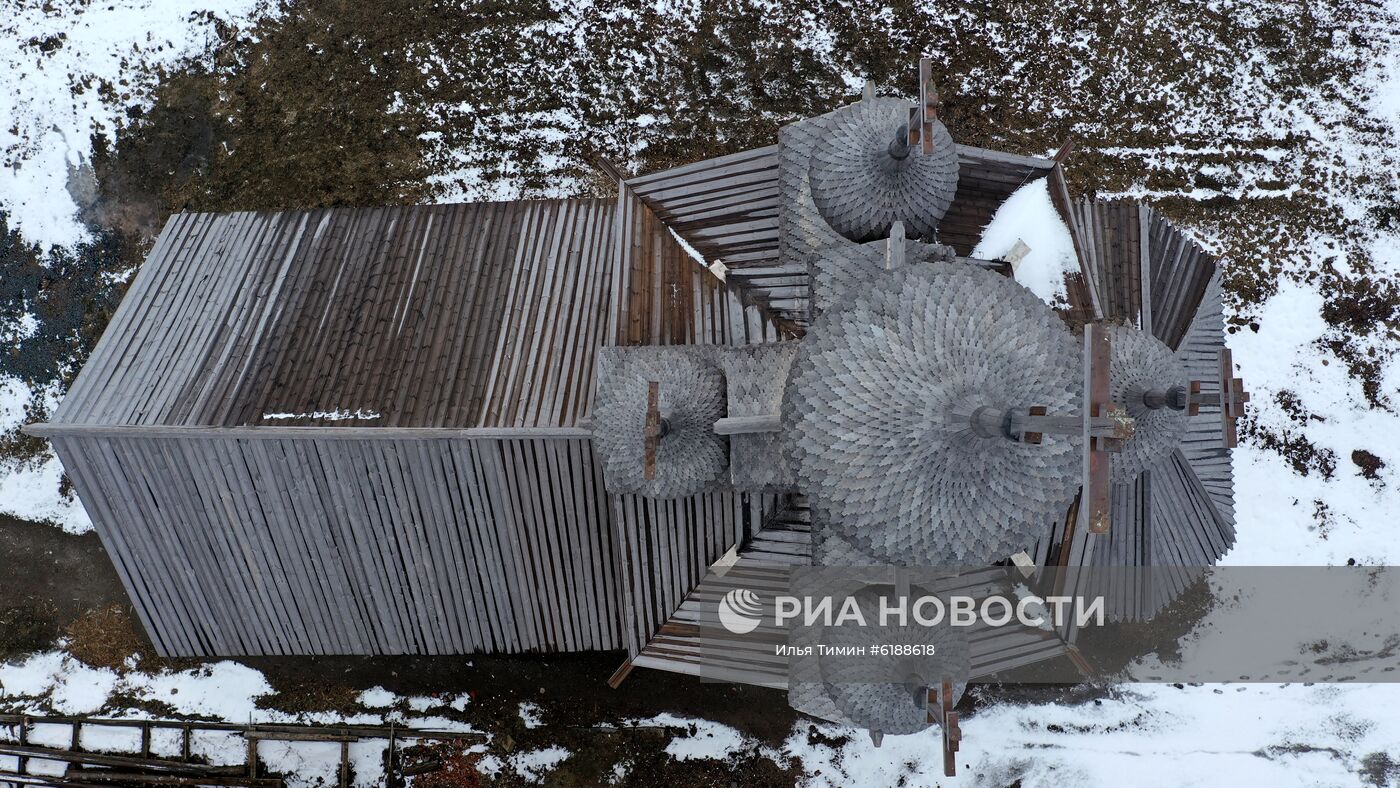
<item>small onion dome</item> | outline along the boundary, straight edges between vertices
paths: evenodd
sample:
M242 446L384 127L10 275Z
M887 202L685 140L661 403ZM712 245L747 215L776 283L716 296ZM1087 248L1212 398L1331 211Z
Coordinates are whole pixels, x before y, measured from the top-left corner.
M953 705L962 696L970 670L970 650L965 632L945 623L938 626L890 623L880 624L879 598L893 599L894 587L870 587L853 595L868 626L833 626L822 629L821 643L828 648L819 663L825 691L835 707L855 725L883 734L899 735L916 733L930 726L927 701L928 689L939 687L944 676L953 681ZM844 656L842 647L867 648L857 656ZM913 598L929 593L913 588ZM868 648L872 643L890 648L874 650Z
M660 498L684 497L705 491L725 475L728 465L728 443L713 431L714 422L725 415L725 379L703 349L692 347L617 347L600 350L593 420L594 446L602 456L606 486L612 493L633 493ZM659 382L659 408L665 427L657 446L654 479L645 479L646 427L649 385L651 381Z
M977 432L965 415L983 409L1008 410L1044 406L1051 415L1076 413L1081 394L1080 344L1056 314L1023 285L987 270L961 263L931 263L884 273L841 308L828 311L813 324L802 343L784 400L785 443L801 489L808 495L815 519L825 523L858 550L888 564L987 565L1025 548L1039 538L1050 518L1061 517L1081 482L1079 439L1047 434L1038 445Z
M828 129L812 153L809 172L813 199L821 215L835 231L853 241L869 241L885 237L894 221L904 221L911 234L932 241L937 224L953 201L959 178L958 153L946 127L939 120L932 123L933 152L925 156L917 146L900 145L898 139L908 123L909 103L895 98L872 98L838 109L830 115Z
M1112 482L1128 483L1170 455L1180 444L1186 432L1189 417L1186 410L1162 404L1163 397L1170 400L1173 388L1183 393L1189 385L1187 370L1170 348L1153 336L1136 328L1115 325L1107 327L1111 343L1110 384L1112 401L1125 405L1129 415L1135 420L1135 433L1112 458Z

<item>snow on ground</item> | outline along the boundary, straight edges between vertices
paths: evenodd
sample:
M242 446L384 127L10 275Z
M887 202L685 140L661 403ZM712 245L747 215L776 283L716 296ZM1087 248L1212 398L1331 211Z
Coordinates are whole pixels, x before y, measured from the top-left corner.
M92 529L91 521L76 496L66 499L58 493L63 469L56 456L49 452L41 461L8 468L0 463L0 513L31 521L55 523L71 534L84 533ZM30 399L29 388L16 379L0 377L0 434L15 428L25 421L25 405Z
M930 754L942 751L936 729L912 736L887 737L879 750L857 736L839 748L809 743L804 728L787 741L785 752L801 757L813 786L886 785L890 784L1000 786L1018 783L1026 788L1072 785L1197 786L1256 785L1286 786L1359 785L1368 755L1400 747L1400 718L1391 711L1400 698L1400 687L1271 685L1143 686L1128 687L1101 701L1080 706L996 704L964 720L958 778L943 778L941 762ZM818 726L830 736L845 732L833 726Z
M75 215L78 207L66 188L71 170L91 158L91 133L111 134L119 111L142 100L154 83L145 67L170 66L203 52L214 35L216 18L238 24L249 18L260 6L259 0L125 0L119 3L92 3L81 0L9 3L0 26L0 64L7 74L24 76L20 79L7 79L0 91L0 162L7 172L0 180L0 207L28 240L45 245L73 245L87 236Z
M519 704L518 709L518 713L524 725L528 729L533 729L541 727L544 724L539 715L541 710L537 704L526 701Z
M1367 565L1400 564L1400 525L1394 514L1400 511L1400 420L1395 413L1367 407L1358 381L1348 376L1344 362L1314 344L1327 329L1320 315L1321 297L1312 287L1285 282L1258 314L1259 332L1241 331L1228 340L1253 399L1251 413L1263 426L1306 434L1313 445L1336 454L1336 472L1330 481L1315 473L1300 477L1279 454L1245 444L1235 452L1238 541L1223 563L1236 565L1345 564L1350 558ZM1291 391L1316 418L1297 425L1273 401L1280 391ZM1365 479L1350 457L1355 449L1366 449L1386 462L1378 480ZM1400 389L1400 369L1391 361L1386 373L1389 393ZM1324 524L1312 523L1321 504L1327 512Z
M685 729L685 733L673 737L665 749L668 754L680 761L696 759L724 760L739 752L755 748L757 744L751 739L732 727L703 719L686 717L668 713L664 713L651 718L628 722L641 726L656 726L673 727ZM773 757L777 758L775 753L767 753Z
M526 779L530 783L541 783L546 775L573 754L567 749L556 745L511 755L508 762L515 772Z
M800 757L808 786L838 788L882 785L1053 788L1064 786L1125 785L1153 787L1248 785L1303 786L1366 784L1362 772L1385 762L1378 754L1400 748L1400 716L1391 711L1400 700L1400 685L1290 685L1139 685L1120 688L1106 698L1080 705L996 703L964 719L957 778L943 777L940 733L936 728L912 736L887 736L877 749L863 732L825 723L800 721L780 751L767 748L733 728L709 721L664 715L637 723L694 728L695 732L674 736L666 751L679 759L705 758L724 761L754 750L784 766ZM823 735L810 737L809 727Z
M120 719L153 719L152 715L128 705L128 699L166 704L181 717L234 722L380 725L390 722L425 730L475 732L470 725L439 716L402 713L405 708L416 711L458 703L448 698L421 704L419 698L398 696L378 686L363 692L358 701L367 711L347 716L327 713L296 715L259 708L257 700L274 692L261 672L228 660L185 670L147 673L132 669L122 673L88 666L61 651L36 654L22 661L0 665L0 710L15 713L82 715ZM339 744L267 741L260 745L259 754L267 768L292 776L289 786L333 785L339 762ZM193 751L216 764L243 763L247 743L235 733L200 732L193 738ZM368 740L350 745L357 786L381 786L385 742ZM136 750L140 741L128 730L91 726L83 729L82 744L89 750L116 752ZM511 769L534 782L570 756L565 749L556 747L512 757ZM68 725L35 725L30 741L41 746L67 747L71 733ZM153 731L153 752L158 755L176 755L181 747L175 731ZM13 740L15 730L0 725L0 740ZM480 753L486 745L476 744L469 749Z

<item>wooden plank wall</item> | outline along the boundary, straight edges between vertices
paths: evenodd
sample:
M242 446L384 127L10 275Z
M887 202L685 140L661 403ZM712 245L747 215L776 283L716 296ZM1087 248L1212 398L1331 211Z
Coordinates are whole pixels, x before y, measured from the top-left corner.
M343 420L362 426L460 427L570 425L589 409L593 353L603 342L613 204L607 200L558 200L275 213L181 214L171 218L54 420L59 423L234 425L341 423L324 415L358 413L365 417ZM299 414L295 419L268 419L271 414Z
M780 193L778 182L778 146L771 145L636 177L627 181L628 188L654 210L655 217L666 223L708 260L721 260L732 269L742 269L753 263L769 262L777 256L778 220Z
M1143 207L1147 238L1147 265L1151 273L1148 279L1149 296L1147 300L1151 332L1171 348L1178 349L1197 315L1198 307L1206 301L1207 290L1218 268L1214 259L1192 239L1149 208ZM1219 340L1223 347L1223 332ZM1215 298L1218 307L1218 290Z
M1051 199L1066 220L1079 255L1086 293L1077 297L1074 286L1070 288L1076 326L1086 322L1091 310L1101 319L1117 320L1142 328L1176 350L1190 326L1217 266L1214 259L1193 240L1149 207L1130 200L1103 201L1084 198L1072 204L1058 168L1051 175Z
M1141 269L1142 254L1139 204L1130 200L1105 201L1083 198L1073 207L1074 233L1078 235L1084 252L1080 262L1093 293L1092 297L1102 318L1139 325L1142 292Z
M141 436L55 437L54 442L159 652L165 656L504 653L622 648L614 546L600 470L586 440L360 439L230 438L208 429L197 439Z
M689 255L671 234L667 226L627 184L620 184L617 212L615 304L611 336L615 345L699 344L704 345L736 345L777 341L783 337L774 320L759 306L744 303L740 295ZM748 496L724 491L682 499L656 500L633 495L612 495L612 512L623 581L625 642L630 655L635 655L675 611L714 561L753 532L776 503L774 496Z
M1233 544L1234 503L1231 452L1224 447L1220 409L1218 405L1201 405L1200 413L1189 420L1187 433L1180 450L1194 470L1228 528L1229 541ZM1220 350L1225 347L1224 317L1221 290L1221 274L1216 270L1208 281L1200 307L1176 350L1192 380L1201 380L1203 393L1219 393L1218 375Z
M1079 223L1074 202L1069 192L1062 165L1058 161L1048 175L1048 191L1055 209L1070 231L1071 238L1081 270L1075 273L1067 274L1065 278L1069 307L1062 315L1070 326L1077 329L1088 323L1102 320L1102 313L1095 289L1091 286L1085 271L1088 251L1087 240Z

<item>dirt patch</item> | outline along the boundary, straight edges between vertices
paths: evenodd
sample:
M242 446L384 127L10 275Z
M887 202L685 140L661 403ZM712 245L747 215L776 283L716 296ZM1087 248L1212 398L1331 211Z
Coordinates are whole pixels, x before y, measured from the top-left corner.
M1324 479L1331 479L1336 472L1337 458L1333 450L1313 444L1303 432L1284 428L1276 430L1261 424L1247 413L1240 426L1240 433L1242 440L1270 451L1276 452L1287 460L1295 472L1301 476L1317 473Z
M1362 476L1370 480L1377 481L1381 480L1380 471L1386 467L1386 463L1376 455L1364 449L1355 449L1351 455L1351 460L1359 469Z
M436 742L406 748L401 755L401 771L406 776L414 776L413 788L475 788L482 785L482 777L478 769L481 754L464 752L461 747L449 742Z
M20 620L26 617L44 621L54 639L73 623L91 610L129 603L118 577L96 534L69 535L52 526L0 516L0 553L5 579L0 585L0 608ZM0 641L0 660L16 656L23 651L11 651Z
M57 643L61 630L55 619L54 610L49 605L33 605L25 607L11 607L0 610L0 655L21 656L50 649Z
M1387 752L1375 752L1367 755L1362 759L1359 773L1361 777L1367 784L1381 788L1386 788L1400 783L1400 765Z

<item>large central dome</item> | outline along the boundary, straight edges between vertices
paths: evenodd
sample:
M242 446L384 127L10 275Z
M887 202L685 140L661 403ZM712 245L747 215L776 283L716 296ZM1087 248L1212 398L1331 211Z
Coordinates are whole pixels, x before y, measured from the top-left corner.
M996 412L1044 405L1050 414L1070 414L1079 410L1080 347L1061 320L1026 288L998 274L967 265L934 262L885 273L842 308L829 311L811 329L794 364L783 413L787 444L801 486L808 494L816 516L875 561L899 564L991 564L1031 544L1050 517L1062 517L1082 478L1078 440L1047 434L1038 445L976 431L967 416L985 406Z

